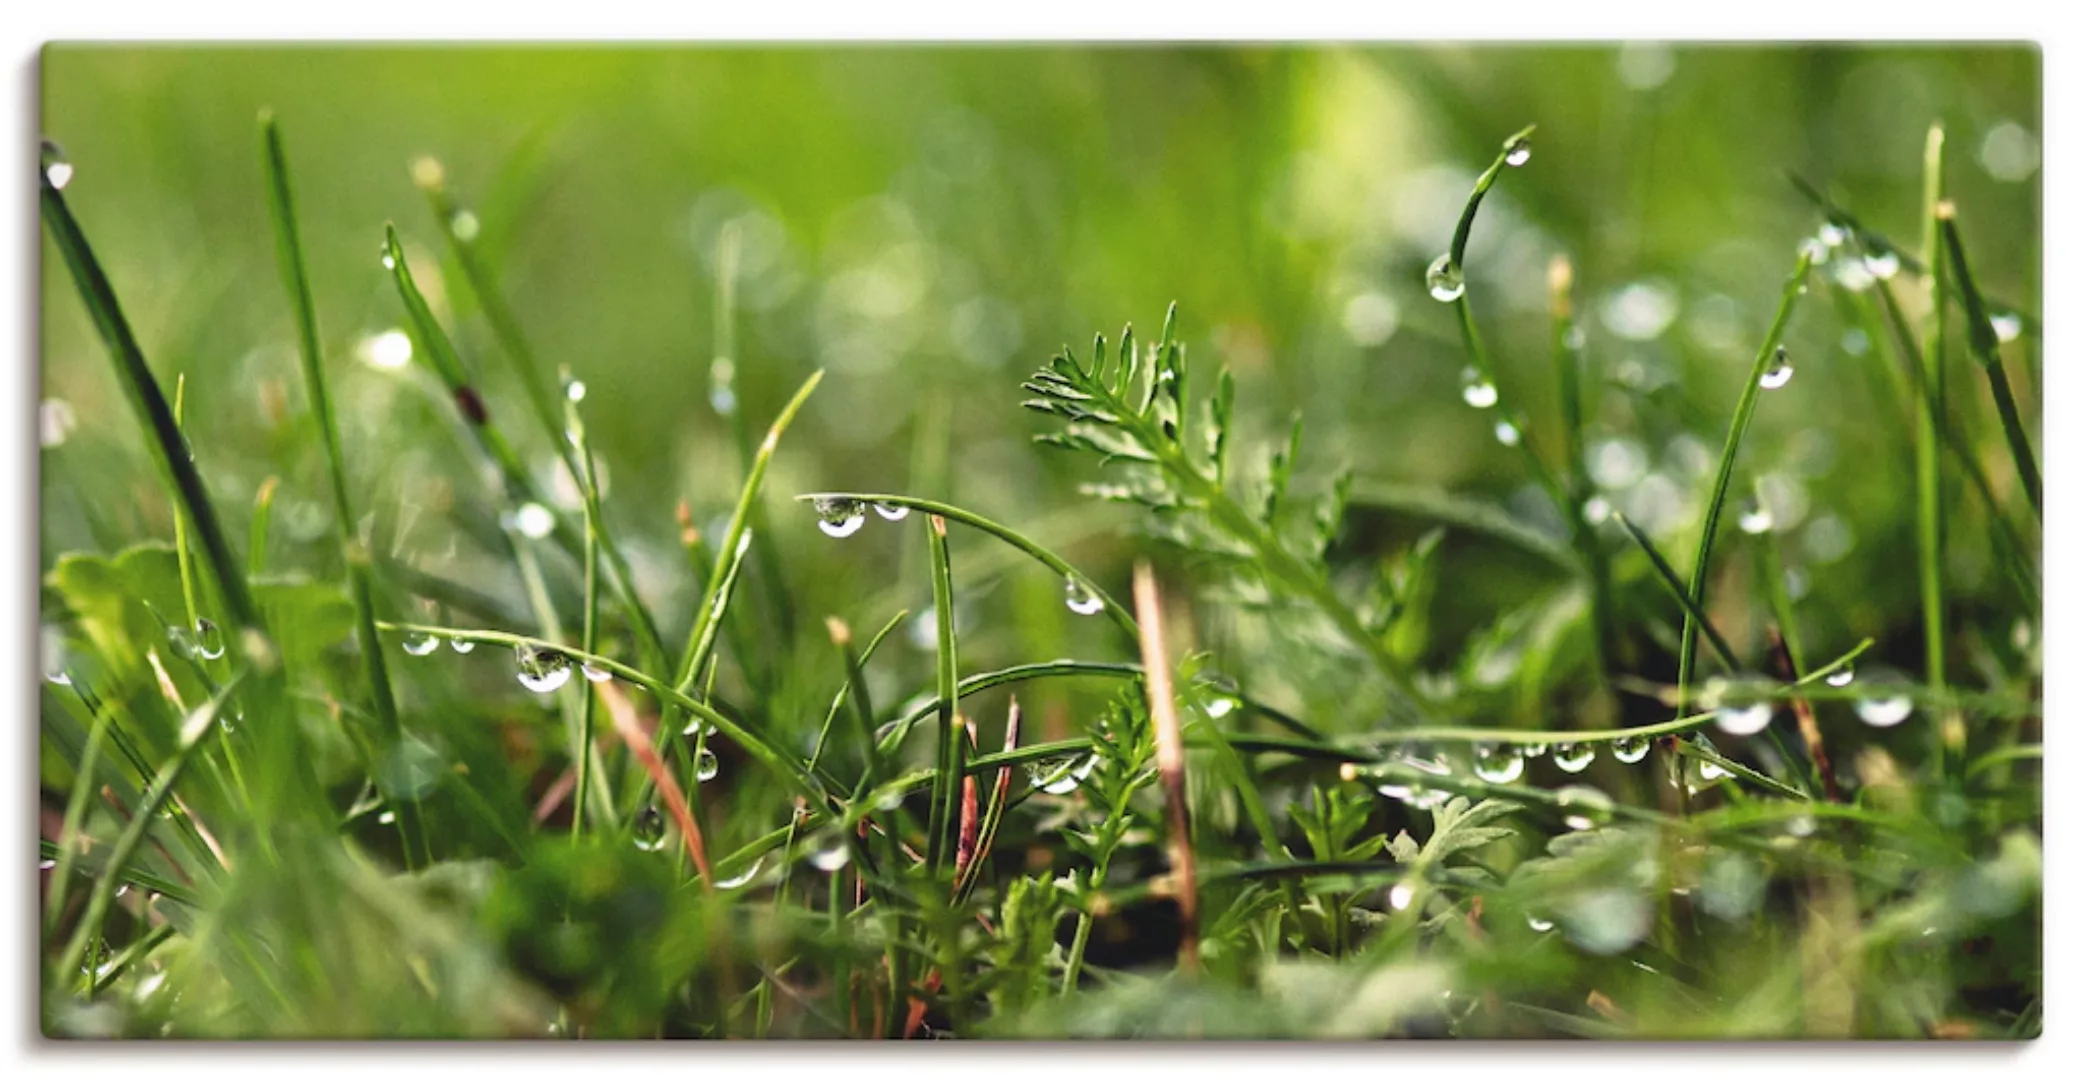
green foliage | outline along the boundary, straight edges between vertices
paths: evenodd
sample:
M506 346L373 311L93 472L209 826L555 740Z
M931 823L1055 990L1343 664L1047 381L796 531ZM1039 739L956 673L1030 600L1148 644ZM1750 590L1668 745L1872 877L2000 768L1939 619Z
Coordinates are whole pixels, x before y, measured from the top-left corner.
M324 56L361 72L351 101L297 73L300 53L51 48L46 123L82 155L47 148L40 799L42 1029L54 1037L2033 1038L2042 1020L2038 320L2025 308L2038 221L2004 115L2032 115L2038 60L2022 50L1684 50L1664 89L1615 93L1601 49L1496 53L1472 82L1444 50L888 51L543 54L520 79L483 55L441 53L461 104L381 50ZM1135 557L1157 564L1184 744L1188 850L1173 847L1135 614L1108 593ZM1159 331L1061 351L1021 384L1037 423L1018 425L1008 366L1034 358L1033 334L1151 309L1174 294ZM209 137L263 85L292 124L301 169L265 113L258 174L248 138ZM699 102L698 86L763 106L661 140L655 102ZM237 109L162 101L169 139L129 140L141 87L180 87ZM412 215L393 127L444 151L410 166L434 219ZM1954 125L1956 154L1912 153L1930 115L1895 116L1901 99ZM1761 181L1755 163L1809 145L1797 194ZM578 85L585 124L512 129ZM1753 91L1811 83L1842 95L1835 110ZM1197 882L1192 950L1180 891L1188 856ZM159 143L183 146L180 170L139 164Z

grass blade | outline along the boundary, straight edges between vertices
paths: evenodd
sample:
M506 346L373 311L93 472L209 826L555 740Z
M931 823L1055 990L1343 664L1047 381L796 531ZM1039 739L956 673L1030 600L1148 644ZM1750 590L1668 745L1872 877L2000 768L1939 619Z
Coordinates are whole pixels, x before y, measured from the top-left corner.
M1699 627L1704 624L1693 613L1703 608L1706 582L1710 571L1713 545L1743 437L1755 412L1762 379L1781 351L1780 342L1805 283L1811 263L1811 254L1804 249L1785 284L1776 313L1755 358L1732 419L1708 500L1690 585L1686 592L1690 600L1680 643L1679 686L1681 711L1692 675Z
M929 826L928 866L937 876L947 853L947 832L953 822L965 747L957 717L957 669L952 584L946 538L946 519L934 514L928 518L937 629L937 677L940 699L936 709L939 720L937 767Z
M1725 670L1733 672L1741 666L1732 648L1690 594L1685 583L1649 537L1625 515L1615 511L1610 515L1627 533L1648 558L1656 572L1656 577L1678 602L1686 618L1704 630Z
M1985 372L2026 497L2037 516L2042 516L2040 473L1998 352L1998 339L1980 295L1973 281L1957 226L1955 209L1951 201L1941 201L1935 209L1951 259L1951 270L1957 280L1968 318L1968 337L1970 348Z
M103 269L59 189L51 183L49 170L39 170L41 216L65 263L91 319L111 356L118 382L131 405L155 463L194 528L231 620L242 628L264 630L263 621L209 499L192 456L165 397L149 367Z
M1924 326L1922 383L1930 390L1931 409L1917 423L1915 444L1918 503L1918 553L1927 685L1941 693L1946 686L1943 562L1945 545L1942 478L1938 468L1936 419L1946 414L1945 355L1946 315L1946 269L1941 259L1938 209L1943 200L1944 129L1935 122L1928 131L1924 159L1922 261L1926 265L1927 309ZM1942 719L1938 742L1944 761Z

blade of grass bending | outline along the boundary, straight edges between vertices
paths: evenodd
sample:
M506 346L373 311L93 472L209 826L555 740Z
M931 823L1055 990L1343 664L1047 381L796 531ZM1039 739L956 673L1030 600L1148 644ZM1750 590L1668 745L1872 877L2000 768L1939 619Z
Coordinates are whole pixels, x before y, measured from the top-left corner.
M1584 569L1570 545L1529 526L1495 506L1423 486L1364 479L1356 483L1349 500L1352 506L1372 506L1403 512L1499 539L1540 557L1566 572L1577 574Z
M1027 554L1062 577L1100 600L1109 617L1126 633L1133 637L1138 631L1130 613L1089 578L1059 556L1012 528L950 504L912 496L881 493L821 492L796 495L797 501L817 503L828 500L857 503L865 514L870 503L916 510L978 529Z
M957 668L952 585L946 537L946 518L934 514L927 518L937 630L938 738L937 765L929 823L928 867L937 876L948 852L946 833L953 823L965 746L957 719Z
M1946 326L1946 271L1940 251L1939 207L1943 199L1944 132L1936 122L1928 130L1924 161L1921 259L1925 265L1928 309L1924 316L1921 380L1930 392L1931 409L1918 420L1915 443L1918 490L1919 581L1922 606L1927 685L1937 692L1946 689L1944 592L1942 572L1945 543L1943 478L1938 469L1936 418L1946 414L1945 348ZM1948 762L1944 714L1934 711L1935 744L1942 767Z
M1181 921L1181 939L1177 950L1180 969L1192 974L1200 969L1198 930L1198 892L1186 790L1184 737L1173 692L1171 660L1164 643L1162 609L1154 574L1147 560L1138 560L1134 566L1133 592L1141 635L1139 642L1145 675L1143 680L1154 730L1157 770L1165 798L1169 860Z
M230 617L239 627L264 631L264 623L208 497L187 444L179 430L166 399L148 365L100 263L60 191L52 185L47 170L40 170L40 214L71 275L88 313L110 355L118 382L130 403L161 476L175 493L195 532Z
M1703 629L1725 670L1734 673L1741 665L1732 648L1690 594L1685 583L1648 536L1622 513L1615 511L1610 514L1648 558L1656 572L1656 577L1679 604L1687 618Z
M411 170L414 181L428 197L441 232L504 353L510 361L534 415L574 482L579 482L584 464L563 437L559 413L535 358L473 242L474 236L458 230L459 210L447 193L444 169L437 159L423 157L414 161ZM655 620L635 592L631 572L612 536L602 531L597 537L612 586L636 636L646 664L662 666L667 657Z
M1775 315L1755 358L1732 419L1708 501L1687 596L1691 599L1681 636L1678 680L1681 712L1692 676L1700 623L1692 613L1703 608L1706 583L1710 571L1713 545L1744 433L1753 417L1761 389L1760 382L1776 358L1781 340L1810 269L1812 255L1804 249L1798 257L1793 272L1786 281Z
M1951 201L1941 201L1935 209L1951 259L1951 271L1957 281L1967 314L1969 347L1985 373L2027 498L2037 518L2042 516L2040 474L2031 444L2023 426L1998 350L1998 339L1980 295L1973 281L1957 226L1955 209Z
M194 711L184 721L175 751L162 765L111 848L101 876L96 881L85 912L54 970L63 978L80 970L81 961L91 943L99 937L118 883L149 830L173 792L173 787L196 750L210 734L218 729L217 716L246 676L242 668L208 701ZM88 972L86 988L92 988L92 972Z

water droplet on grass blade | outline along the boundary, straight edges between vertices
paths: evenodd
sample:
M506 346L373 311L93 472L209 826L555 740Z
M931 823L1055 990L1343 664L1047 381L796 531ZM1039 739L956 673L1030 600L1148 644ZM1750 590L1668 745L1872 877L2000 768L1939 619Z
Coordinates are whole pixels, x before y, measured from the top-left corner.
M1088 757L1079 762L1063 762L1050 766L1036 766L1030 768L1030 782L1033 787L1047 794L1060 796L1071 794L1090 773L1096 764L1096 757Z
M1781 388L1787 384L1793 376L1793 368L1789 361L1786 348L1782 345L1776 348L1772 361L1759 378L1759 386L1763 389L1769 390Z
M1087 616L1098 613L1104 606L1104 601L1093 591L1074 578L1066 578L1065 589L1065 605L1072 613L1083 616Z
M1399 882L1390 889L1388 895L1388 900L1392 909L1400 911L1408 908L1414 896L1414 889L1408 884Z
M1889 691L1906 687L1909 681L1906 676L1892 669L1883 668L1870 672L1864 681L1869 690L1885 695L1861 700L1855 703L1854 710L1861 720L1869 726L1880 728L1894 727L1907 719L1914 709L1913 700L1906 694L1900 693L1889 695Z
M1497 403L1499 395L1497 386L1485 377L1473 366L1463 368L1461 375L1461 396L1466 404L1477 409L1488 409Z
M225 642L221 630L214 621L203 617L197 617L195 624L195 647L200 656L206 659L219 659L225 654Z
M481 230L481 225L476 215L468 210L458 210L450 217L450 229L454 238L467 244L477 238Z
M841 840L829 847L821 849L813 853L808 860L815 869L826 873L837 872L850 862L850 851Z
M393 271L396 267L396 261L387 243L380 248L380 263L383 269Z
M1995 312L1990 314L1989 321L1999 343L2007 343L2015 340L2021 335L2023 328L2023 318L2014 312Z
M1855 674L1854 670L1849 664L1842 668L1827 675L1824 680L1827 685L1836 688L1843 688L1854 682Z
M439 647L440 639L433 634L408 634L401 642L402 650L409 655L422 658L432 653Z
M633 824L633 842L640 851L659 851L665 847L667 836L666 819L654 803L646 806Z
M1537 933L1545 933L1553 929L1555 924L1551 921L1529 914L1526 918L1527 927Z
M878 516L889 521L900 521L907 517L910 512L910 507L883 502L874 503L874 509Z
M1771 701L1758 701L1752 703L1723 705L1715 710L1714 718L1718 728L1728 734L1738 736L1754 735L1770 725L1774 710Z
M448 643L453 651L458 654L466 654L472 651L476 646L475 641L451 638Z
M716 883L717 887L723 889L734 889L742 887L752 881L762 869L764 861L764 856L759 856L750 866L740 873L729 878L719 879Z
M1817 239L1829 247L1836 247L1845 242L1850 236L1849 230L1841 224L1831 221L1826 221L1818 231Z
M1586 743L1571 742L1557 744L1553 750L1552 758L1558 769L1568 773L1580 773L1591 765L1596 756L1596 749L1592 744Z
M1890 249L1868 250L1863 259L1863 263L1867 271L1877 279L1886 280L1893 278L1900 270L1900 260L1898 255Z
M716 754L705 747L696 755L695 764L695 777L698 782L706 782L716 777L720 770L720 763Z
M1762 504L1747 504L1741 510L1738 520L1739 528L1745 533L1751 535L1762 535L1771 531L1774 521L1770 507Z
M1530 138L1523 136L1513 138L1505 144L1504 160L1507 165L1513 167L1521 167L1530 160L1531 152Z
M1556 805L1565 810L1564 824L1572 830L1583 831L1603 824L1610 819L1614 804L1613 799L1602 790L1582 785L1570 785L1556 792Z
M77 425L77 416L72 406L63 398L48 398L41 401L38 410L40 447L47 448L63 445Z
M1490 783L1509 783L1519 778L1524 772L1525 761L1515 747L1490 744L1482 744L1475 749L1473 770L1478 777Z
M1616 761L1625 764L1633 764L1642 761L1648 754L1652 744L1647 736L1630 736L1615 740L1612 744L1612 755Z
M1507 447L1518 446L1522 434L1511 420L1498 420L1492 432L1499 443Z
M517 678L522 686L536 693L551 693L565 685L571 677L571 662L563 654L524 645L516 648Z
M1460 267L1454 263L1451 254L1441 256L1430 265L1426 273L1426 285L1432 297L1440 302L1451 302L1461 297L1465 290L1465 281Z
M74 168L56 142L47 138L42 140L41 153L41 169L44 179L53 189L61 190L66 187L73 175Z
M865 522L865 510L858 500L838 498L819 498L812 501L819 516L819 529L832 538L845 538L860 530Z
M614 677L612 672L604 668L594 666L590 664L581 664L580 669L583 676L590 682L601 683L611 681Z
M567 399L574 403L583 401L587 393L587 386L582 380L572 379L565 384L565 391Z

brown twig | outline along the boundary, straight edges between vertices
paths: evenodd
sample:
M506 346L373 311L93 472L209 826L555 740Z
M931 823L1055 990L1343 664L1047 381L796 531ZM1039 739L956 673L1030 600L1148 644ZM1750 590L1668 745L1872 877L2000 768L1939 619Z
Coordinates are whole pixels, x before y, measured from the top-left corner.
M1814 764L1828 801L1842 802L1839 790L1812 707L1805 697L1795 696L1789 702L1805 746ZM1795 669L1791 655L1779 627L1767 626L1769 648L1781 678L1790 683L1797 681L1801 675Z
M1146 691L1155 734L1157 767L1165 798L1169 835L1169 854L1182 924L1178 966L1189 972L1199 969L1196 879L1185 784L1185 760L1183 732L1174 701L1171 676L1171 664L1163 641L1161 601L1154 575L1147 561L1138 560L1134 569L1133 589Z

